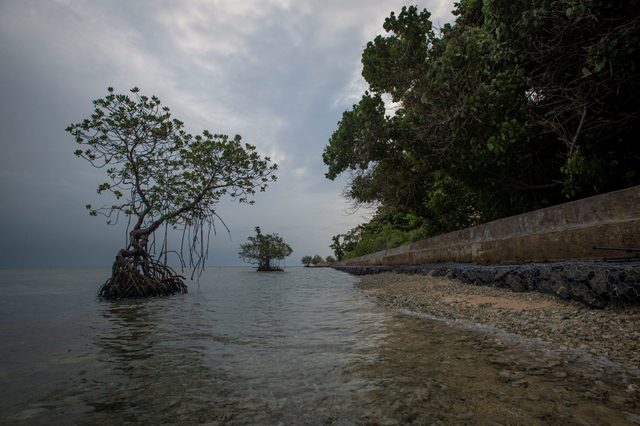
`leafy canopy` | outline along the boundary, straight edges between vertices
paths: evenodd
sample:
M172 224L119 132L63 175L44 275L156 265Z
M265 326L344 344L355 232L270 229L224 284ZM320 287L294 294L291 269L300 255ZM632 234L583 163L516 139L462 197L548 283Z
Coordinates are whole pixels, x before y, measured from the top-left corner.
M66 128L83 148L75 151L75 155L88 161L96 168L106 169L108 181L98 186L98 193L111 193L115 198L115 204L100 207L86 206L92 216L103 215L109 219L107 223L117 222L120 215L133 218L129 249L145 251L148 238L163 222L184 230L194 231L189 246L190 252L200 242L198 264L204 253L204 244L201 231L205 226L210 230L217 216L215 206L224 195L234 200L253 204L249 197L260 191L265 191L268 183L276 180L277 165L271 164L268 157L262 159L253 145L242 143L239 134L232 139L225 135L212 134L205 130L202 135L193 136L183 131L184 123L172 118L168 107L162 106L159 98L140 95L138 87L130 90L134 97L115 93L111 86L106 97L93 101L95 109L90 118Z
M259 271L272 269L271 262L274 260L281 260L293 253L292 249L277 233L271 234L262 234L260 227L255 227L256 235L248 237L249 242L241 245L239 255L245 262L253 264L258 264Z

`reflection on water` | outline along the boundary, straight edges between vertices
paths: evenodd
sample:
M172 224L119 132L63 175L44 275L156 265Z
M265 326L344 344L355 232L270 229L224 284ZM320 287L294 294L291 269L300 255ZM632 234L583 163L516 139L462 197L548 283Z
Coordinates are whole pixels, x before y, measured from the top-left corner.
M388 315L353 290L353 277L328 269L291 268L287 273L259 274L251 268L224 268L206 271L198 286L192 285L188 294L170 298L111 302L97 302L90 291L67 291L67 287L82 288L87 277L77 278L74 270L68 270L66 280L56 276L50 281L35 271L21 280L4 276L0 286L11 280L14 295L0 301L3 317L38 304L38 311L13 320L18 332L3 331L4 339L15 343L2 345L3 375L10 380L0 386L1 395L17 395L0 403L0 418L3 424L162 424L198 424L202 423L263 424L352 424L365 413L362 400L369 386L363 379L346 377L343 373L347 364L358 359L361 349L375 346L383 336L380 331ZM30 344L23 341L33 325L33 316L50 325L48 340L39 335ZM23 370L38 369L39 376L26 377L8 365L20 356L30 357ZM50 305L33 287L49 292L63 293L65 297ZM62 348L60 364L50 369L52 359L58 356L56 347ZM62 312L68 320L63 324L57 322ZM57 289L48 289L48 283Z
M0 343L0 424L31 424L123 425L128 424L297 424L312 425L447 424L588 424L589 419L602 419L601 424L624 424L626 413L635 411L638 395L628 391L636 379L608 373L600 366L586 366L561 355L504 343L478 331L451 327L441 322L381 309L353 288L354 277L328 269L291 268L285 273L260 274L249 268L209 269L188 294L170 298L98 303L93 292L107 270L0 271L2 332Z
M203 350L196 339L190 338L191 331L185 321L185 317L176 312L172 315L166 315L173 310L166 305L171 299L138 301L108 302L101 315L112 325L110 329L95 337L94 342L99 349L97 360L104 365L110 365L104 375L93 382L83 393L91 395L91 400L86 403L95 409L80 423L117 424L126 421L156 424L167 419L179 420L186 407L190 408L189 415L197 419L203 417L205 408L213 398L208 395L206 383L213 385L222 379L218 371L205 367Z

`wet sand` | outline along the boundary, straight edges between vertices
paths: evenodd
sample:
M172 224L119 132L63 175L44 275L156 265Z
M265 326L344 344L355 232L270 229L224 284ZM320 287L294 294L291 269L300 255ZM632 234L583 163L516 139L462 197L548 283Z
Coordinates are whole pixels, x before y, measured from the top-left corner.
M397 323L389 325L394 331L380 347L371 350L371 362L354 364L350 372L378 382L380 386L371 395L371 413L361 419L361 425L402 424L427 425L582 425L592 426L640 424L640 373L638 369L637 341L640 310L634 306L611 306L603 311L593 311L579 303L544 294L511 292L503 289L471 286L451 279L386 273L362 277L356 285L382 305L398 310Z

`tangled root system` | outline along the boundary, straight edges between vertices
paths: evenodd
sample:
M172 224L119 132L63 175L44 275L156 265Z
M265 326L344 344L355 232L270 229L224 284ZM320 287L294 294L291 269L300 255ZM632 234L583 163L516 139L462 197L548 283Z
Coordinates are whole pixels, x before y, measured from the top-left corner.
M188 293L187 287L184 283L184 277L179 275L171 268L161 263L147 255L136 259L132 261L118 256L112 268L112 276L98 289L98 296L103 299L111 300L172 295L178 293Z

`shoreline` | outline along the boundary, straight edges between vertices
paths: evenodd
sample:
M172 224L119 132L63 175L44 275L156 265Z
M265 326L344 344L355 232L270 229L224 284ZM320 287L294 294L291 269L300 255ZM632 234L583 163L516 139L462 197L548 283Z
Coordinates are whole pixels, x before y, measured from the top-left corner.
M596 356L603 356L625 368L638 370L640 366L640 306L616 304L610 304L603 310L594 310L575 300L566 300L554 295L534 292L519 293L504 288L466 284L454 279L430 275L411 275L386 272L381 274L359 276L355 287L364 290L381 305L396 309L405 310L443 320L448 320L461 324L478 324L490 326L531 339L537 339L555 345L562 350L579 349Z

